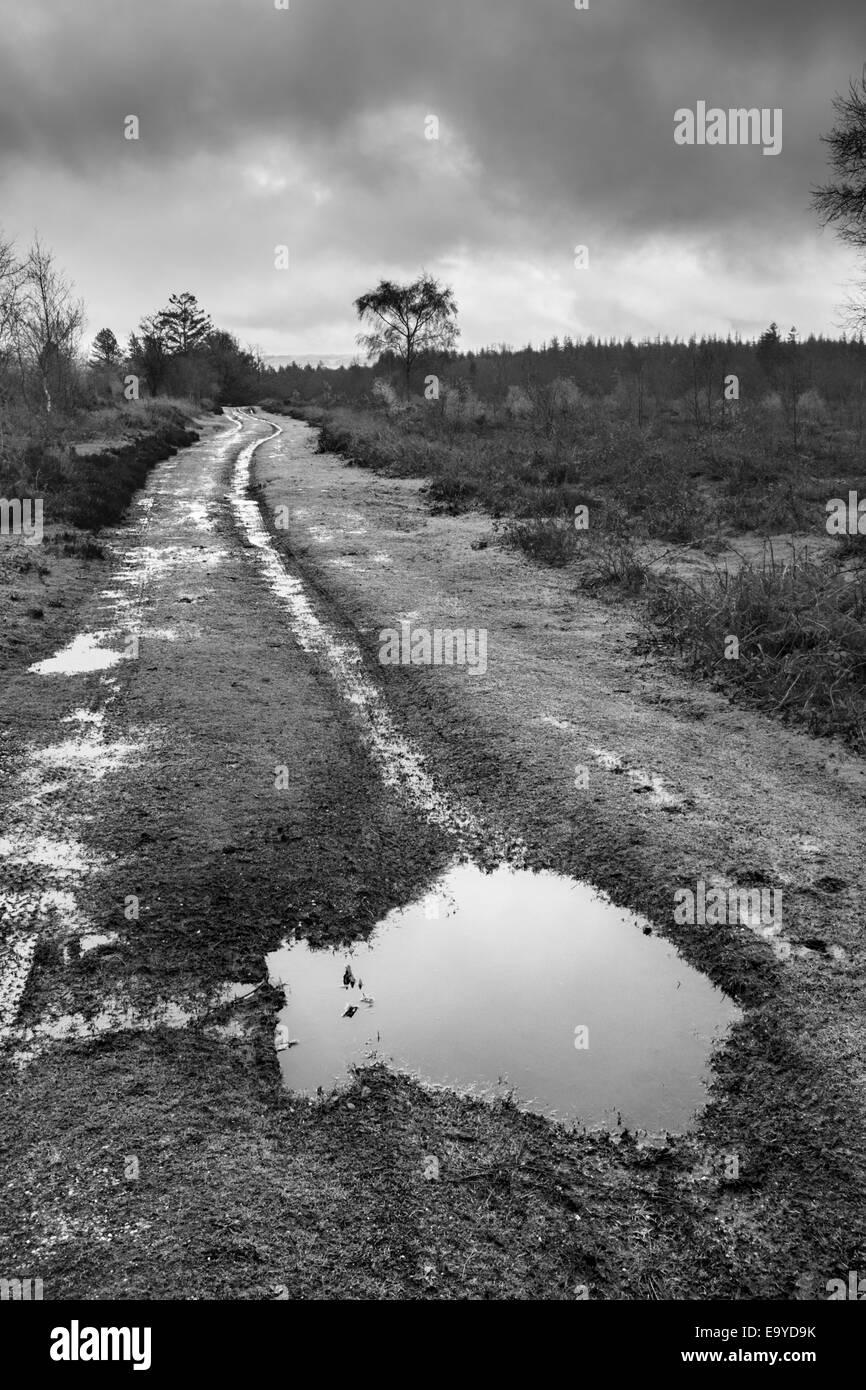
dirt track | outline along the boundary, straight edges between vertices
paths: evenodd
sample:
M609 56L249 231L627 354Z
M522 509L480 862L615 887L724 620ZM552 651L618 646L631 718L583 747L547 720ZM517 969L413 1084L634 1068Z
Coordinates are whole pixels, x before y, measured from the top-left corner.
M254 456L263 518L295 584L277 594L261 546L251 545L232 485L240 451L274 427L241 418L154 470L131 525L113 537L116 553L65 634L104 632L98 643L119 653L137 636L138 657L73 677L11 668L3 675L4 923L3 1272L44 1279L46 1296L251 1297L573 1297L578 1285L596 1297L812 1297L832 1278L863 1265L864 1109L862 902L865 765L839 749L778 727L635 657L629 613L576 592L567 572L549 575L491 543L489 519L432 517L416 482L385 480L314 452L313 432L292 420ZM276 995L264 984L264 957L294 928L314 942L348 942L418 894L461 844L475 852L484 843L590 881L649 917L748 1012L719 1062L717 1096L695 1133L650 1150L625 1137L567 1135L535 1117L429 1092L380 1070L358 1078L350 1094L320 1106L282 1094L272 1040ZM771 943L746 928L674 927L673 890L701 879L783 888L784 936ZM409 616L419 625L488 629L488 672L378 666L378 632ZM424 1182L423 1159L438 1154L443 1180ZM726 1181L718 1156L739 1155L740 1177ZM81 936L117 934L80 954ZM588 769L588 790L575 788L575 767ZM275 768L289 769L287 790L276 790Z

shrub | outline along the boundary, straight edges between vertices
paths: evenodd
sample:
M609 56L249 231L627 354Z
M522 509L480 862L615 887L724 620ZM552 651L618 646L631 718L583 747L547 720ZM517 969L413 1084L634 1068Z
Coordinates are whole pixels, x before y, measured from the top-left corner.
M791 561L779 563L770 551L759 565L744 564L737 574L722 570L693 584L677 583L652 587L648 612L655 639L673 645L691 672L720 679L777 715L794 718L818 734L838 733L862 747L866 744L866 590L862 576L842 578L830 567L796 556ZM739 659L725 659L725 643L731 635L739 640Z
M391 413L396 412L400 409L401 403L396 391L392 384L386 378L375 378L371 390L371 394L375 402L384 407Z
M597 587L615 586L629 594L638 594L647 587L650 577L649 569L640 559L631 541L620 536L604 534L598 538L597 544L593 547L588 586Z
M520 549L533 560L554 567L563 567L576 555L578 536L573 524L560 517L509 521L502 529L502 538L507 545Z
M534 405L527 393L520 387L512 384L508 389L505 405L506 414L513 420L524 420L530 418L534 412Z

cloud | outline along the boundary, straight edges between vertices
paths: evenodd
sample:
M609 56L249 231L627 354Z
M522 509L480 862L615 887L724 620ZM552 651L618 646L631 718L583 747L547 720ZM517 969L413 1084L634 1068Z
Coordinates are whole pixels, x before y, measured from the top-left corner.
M177 288L192 288L220 322L271 351L349 351L354 333L350 300L381 276L450 269L463 304L464 342L522 341L560 332L684 332L764 319L764 309L807 328L829 328L854 258L817 230L809 190L826 173L820 135L832 122L832 96L858 73L863 54L861 0L763 0L697 7L692 0L591 0L585 12L562 0L364 0L291 0L288 12L265 0L81 0L73 7L32 0L25 6L0 4L0 156L5 230L25 236L37 225L88 299L94 328L111 321L123 334ZM683 148L673 144L674 111L702 99L711 105L783 108L783 153L768 160L757 147ZM591 271L574 272L573 249L579 241L591 246ZM140 117L140 140L123 140L123 121L130 113ZM290 246L291 271L273 269L273 247ZM425 119L439 118L440 140L425 140Z

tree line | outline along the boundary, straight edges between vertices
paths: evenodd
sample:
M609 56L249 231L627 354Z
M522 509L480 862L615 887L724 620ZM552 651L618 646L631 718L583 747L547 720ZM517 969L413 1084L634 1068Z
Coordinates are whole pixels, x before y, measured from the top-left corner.
M38 236L23 254L8 238L0 236L0 450L7 436L39 433L51 422L76 410L143 396L171 395L219 405L227 402L248 403L256 398L264 364L231 334L217 327L190 291L172 294L166 307L143 318L123 348L110 326L98 330L89 353L81 347L86 319L85 305L55 256Z

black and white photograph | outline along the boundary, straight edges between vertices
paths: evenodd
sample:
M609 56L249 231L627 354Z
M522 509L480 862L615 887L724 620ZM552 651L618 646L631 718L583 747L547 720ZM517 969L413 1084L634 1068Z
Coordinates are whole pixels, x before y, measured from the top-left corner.
M562 1331L630 1370L732 1362L828 1367L851 1323L818 1303L866 1301L866 18L861 0L231 0L0 0L0 1326L31 1368L61 1379L101 1362L170 1383L177 1329L201 1327L216 1369L232 1327L269 1358L309 1304L414 1304L426 1337L447 1327L425 1304L572 1304ZM530 1328L500 1323L499 1352Z

